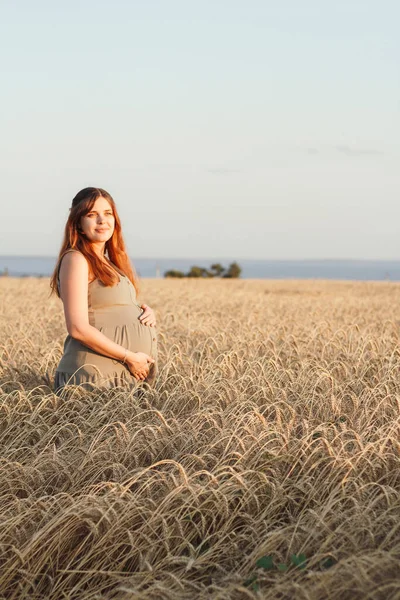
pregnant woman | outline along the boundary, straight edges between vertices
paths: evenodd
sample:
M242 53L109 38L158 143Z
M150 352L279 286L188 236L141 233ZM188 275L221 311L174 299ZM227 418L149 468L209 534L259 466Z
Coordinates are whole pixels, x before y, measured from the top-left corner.
M150 384L154 382L156 372L157 342L155 331L156 322L152 309L146 305L137 303L138 283L128 257L122 235L121 224L113 198L105 189L89 187L80 191L73 199L65 229L65 236L56 266L50 283L52 291L62 299L68 335L64 343L64 353L56 370L54 388L57 394L68 384L78 384L89 390L97 386L109 388L117 386L136 387L144 381Z

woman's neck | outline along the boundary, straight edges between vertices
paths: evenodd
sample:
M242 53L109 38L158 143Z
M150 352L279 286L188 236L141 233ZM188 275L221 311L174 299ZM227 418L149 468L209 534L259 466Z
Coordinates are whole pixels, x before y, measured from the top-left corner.
M105 244L104 242L100 244L96 244L94 243L93 242L92 247L94 251L100 259L103 259L105 256Z

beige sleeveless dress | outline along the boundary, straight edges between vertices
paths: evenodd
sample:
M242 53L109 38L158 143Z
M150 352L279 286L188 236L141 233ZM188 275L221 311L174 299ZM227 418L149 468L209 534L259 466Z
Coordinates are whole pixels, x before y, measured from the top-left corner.
M143 312L136 300L136 290L129 278L112 265L119 276L119 283L114 286L106 286L97 279L88 284L88 307L89 323L100 331L111 340L134 352L144 352L154 358L156 362L150 368L149 374L145 381L153 385L157 369L157 341L155 328L141 324L138 318ZM77 340L68 335L64 343L64 353L56 370L54 388L56 395L67 385L80 385L86 389L92 389L96 387L107 388L122 386L132 389L138 386L143 382L138 382L122 362L97 353Z

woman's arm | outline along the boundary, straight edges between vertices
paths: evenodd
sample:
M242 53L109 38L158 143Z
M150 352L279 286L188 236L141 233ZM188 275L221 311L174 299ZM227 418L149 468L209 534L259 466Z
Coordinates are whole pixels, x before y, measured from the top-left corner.
M89 271L88 264L85 258L79 251L67 253L62 260L59 274L60 282L60 294L63 302L66 325L69 335L95 351L108 357L122 361L125 360L129 365L144 364L144 359L138 355L147 356L143 353L135 353L112 341L97 329L89 324L88 313L88 281ZM143 375L143 370L140 366L139 370Z

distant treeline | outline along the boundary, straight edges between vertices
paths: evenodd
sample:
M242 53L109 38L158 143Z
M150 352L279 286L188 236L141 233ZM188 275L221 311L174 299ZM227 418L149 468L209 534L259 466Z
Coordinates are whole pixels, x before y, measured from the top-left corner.
M242 270L237 262L232 262L227 269L219 263L212 264L209 269L193 265L187 273L177 270L169 270L164 273L164 277L175 278L182 278L186 277L197 278L211 278L215 277L230 278L239 278Z

